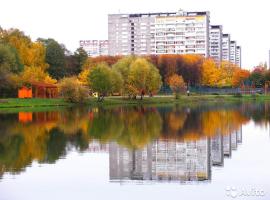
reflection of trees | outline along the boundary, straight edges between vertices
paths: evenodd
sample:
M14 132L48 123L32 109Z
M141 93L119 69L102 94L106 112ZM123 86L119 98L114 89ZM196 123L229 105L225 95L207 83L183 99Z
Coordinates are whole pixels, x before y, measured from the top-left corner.
M51 163L53 163L61 157L61 156L66 154L66 146L67 136L57 128L53 128L50 132L49 136L46 142L46 144L47 156L44 158L46 162Z
M251 102L253 103L247 103L242 105L242 111L243 115L250 118L257 124L261 125L265 125L270 122L270 104L266 102L262 103L257 103Z
M16 172L16 169L20 168L19 161L18 163L18 158L20 154L20 147L23 142L23 137L20 135L13 135L7 139L3 144L1 141L0 146L0 166L1 170L6 170L6 168L10 168L10 170Z
M93 119L90 121L89 134L90 135L95 138L101 140L102 142L106 142L112 139L117 139L122 131L123 127L122 119L124 117L121 115L121 111L120 111L113 109L104 109L100 108L98 112L95 113Z
M242 115L240 109L222 108L217 108L211 109L202 107L198 107L191 109L185 109L176 107L162 114L164 121L164 125L162 133L162 137L168 138L177 136L179 139L192 140L198 139L207 136L213 136L217 134L228 134L239 129L241 125L249 120L247 117Z
M160 116L158 112L151 108L147 108L141 107L139 108L129 108L111 109L107 110L101 109L98 113L94 118L92 122L89 130L89 134L94 137L104 142L107 142L111 140L116 140L120 144L127 147L134 148L141 148L154 138L156 138L160 135L162 121Z
M9 121L8 125L4 126L0 121L0 127L5 126L4 132L1 133L0 142L0 168L12 172L19 172L26 166L30 164L35 160L41 163L44 162L52 163L59 159L60 156L65 156L66 152L66 147L68 142L76 148L80 150L84 150L88 148L89 136L85 130L85 126L88 126L88 114L89 113L71 109L63 112L47 112L33 113L33 121L26 123L18 123L16 118ZM68 115L68 113L72 113L72 115Z

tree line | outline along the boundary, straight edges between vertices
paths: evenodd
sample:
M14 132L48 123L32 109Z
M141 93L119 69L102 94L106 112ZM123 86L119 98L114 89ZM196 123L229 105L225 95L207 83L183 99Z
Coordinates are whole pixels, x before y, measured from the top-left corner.
M88 57L87 53L80 47L73 53L66 49L64 45L51 38L39 38L35 41L18 29L13 29L5 30L0 28L0 97L9 97L16 96L18 88L22 86L29 86L33 82L54 83L58 83L62 93L69 101L80 101L87 97L89 89L93 92L98 92L98 100L102 101L105 96L111 94L119 94L134 98L138 96L142 99L146 93L151 96L159 92L161 86L169 86L176 94L189 86L222 87L239 87L242 85L252 85L255 87L262 87L270 81L270 72L265 66L261 65L257 66L251 71L245 70L231 63L223 61L217 64L213 59L204 57L197 55L165 55L131 56L110 56Z

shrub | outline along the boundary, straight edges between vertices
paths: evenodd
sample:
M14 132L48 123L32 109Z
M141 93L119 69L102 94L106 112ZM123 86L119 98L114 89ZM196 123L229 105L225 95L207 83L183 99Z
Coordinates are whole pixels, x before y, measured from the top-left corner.
M68 77L70 78L65 78L60 81L59 85L60 93L65 100L69 102L76 103L81 103L85 101L89 96L89 89L81 84L76 77Z

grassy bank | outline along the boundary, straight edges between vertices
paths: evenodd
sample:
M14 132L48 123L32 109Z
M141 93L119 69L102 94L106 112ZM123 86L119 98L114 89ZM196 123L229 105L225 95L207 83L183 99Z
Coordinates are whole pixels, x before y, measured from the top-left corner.
M42 107L59 106L64 106L71 105L71 104L66 102L62 99L25 99L11 98L9 99L1 99L0 102L0 109L7 108L12 108L31 107Z
M172 96L158 96L150 98L146 97L142 100L138 99L134 100L135 99L127 99L120 97L108 97L102 102L97 102L96 98L92 98L88 100L85 104L86 105L100 106L101 105L131 105L154 104L189 104L205 102L216 102L214 103L223 102L230 102L253 101L270 101L270 95L245 95L238 97L231 95L194 95L190 96L181 96L180 99L176 99ZM13 98L9 99L0 99L0 110L4 110L12 108L37 108L41 109L43 107L68 106L72 106L77 104L68 103L63 100L65 99L22 99Z

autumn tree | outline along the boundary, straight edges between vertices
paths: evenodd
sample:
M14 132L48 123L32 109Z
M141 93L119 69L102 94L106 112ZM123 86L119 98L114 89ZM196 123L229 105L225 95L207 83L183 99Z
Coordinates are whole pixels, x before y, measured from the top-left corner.
M201 84L202 74L202 66L204 59L202 56L198 55L181 55L181 58L178 58L177 61L177 69L176 67L177 74L181 75L186 83L187 83L192 86L198 85Z
M235 87L239 87L243 82L249 78L250 74L251 73L247 70L244 70L239 68L236 70L235 71L232 78L232 86Z
M84 85L88 85L89 81L88 78L90 73L90 69L85 69L82 71L81 72L78 76L78 80Z
M159 92L160 89L162 85L162 79L159 73L159 71L155 66L151 65L150 68L150 73L146 81L146 90L150 97L151 97L158 92Z
M263 66L258 66L254 68L250 75L249 80L257 87L263 87L265 83L266 73L266 68Z
M186 85L182 77L183 76L180 76L176 74L172 75L170 78L169 76L168 83L169 85L172 90L175 94L175 98L178 99L179 97L179 93L184 90Z
M196 55L182 55L172 54L170 55L154 55L146 56L145 58L159 69L160 74L161 74L163 82L167 85L168 78L174 74L177 74L182 76L186 83L188 83L193 86L196 85L200 84L201 80L201 72L202 64L204 59L202 56Z
M110 93L115 92L119 92L122 86L123 81L121 76L117 71L113 71L106 63L101 63L96 66L90 69L90 72L88 78L88 82L90 87L93 91L94 92L98 92L98 101L103 101L104 97Z
M205 59L202 66L202 85L207 86L212 86L210 87L216 86L219 81L220 77L220 72L217 67L213 59Z
M53 84L57 82L58 81L54 79L47 73L49 72L45 72L42 68L38 67L28 66L30 67L25 67L23 71L17 76L13 77L13 79L16 83L18 87L25 85L31 85L31 83L35 82L39 82Z
M150 63L145 59L143 58L137 58L130 66L130 70L128 76L128 89L130 94L134 97L136 97L136 95L140 95L142 100L145 93L149 93L154 91L148 91L151 90L157 90L160 88L161 82L161 78L159 74L159 71ZM151 80L150 79L154 77L154 78L155 79Z
M45 49L44 45L40 42L32 42L30 38L31 37L26 36L23 32L18 30L19 29L9 29L11 30L3 31L2 33L3 37L3 41L13 47L17 50L20 61L24 66L32 66L39 67L45 70L49 67L45 60Z
M219 79L217 83L217 86L220 87L231 87L233 85L233 81L234 75L239 68L240 70L239 66L236 65L232 63L226 61L222 61L220 67L218 67L219 75Z
M15 74L19 73L22 69L23 66L21 64L19 60L18 55L16 49L15 49L8 45L0 44L0 83L1 81L0 88L0 95L2 96L6 95L11 92L12 88L14 88L14 84L12 82L12 75Z
M111 66L118 62L122 57L123 56L99 56L95 57L88 57L88 58L83 66L83 69L88 69L97 65L101 63L105 63L109 66Z
M135 56L126 56L128 57L124 57L117 61L112 67L112 69L116 71L121 74L123 81L123 92L124 94L128 94L129 93L128 82L128 76L130 71L130 67L132 63L136 58Z
M120 93L122 92L123 84L124 86L124 81L121 74L117 71L113 69L111 69L111 81L112 87L111 92L114 93Z

